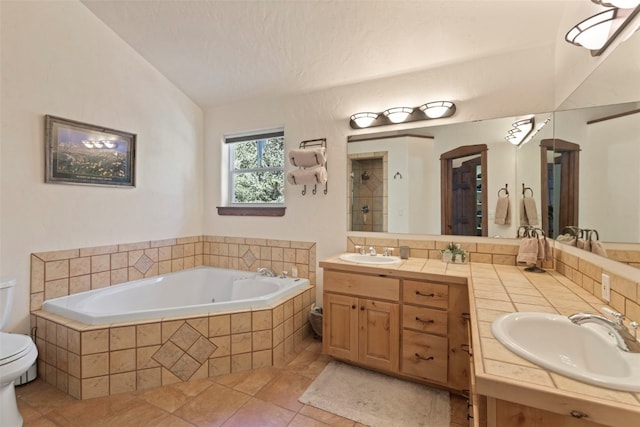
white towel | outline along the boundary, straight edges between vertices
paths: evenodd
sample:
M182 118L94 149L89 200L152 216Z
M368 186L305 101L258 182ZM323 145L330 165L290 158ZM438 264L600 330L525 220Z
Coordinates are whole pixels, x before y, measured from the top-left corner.
M517 262L520 262L528 264L536 264L538 257L539 243L537 237L533 237L529 238L523 238L520 243L519 250L517 256Z
M521 204L521 212L520 225L539 225L537 210L534 197L523 197Z
M500 225L510 225L510 203L509 196L504 197L498 197L495 214L495 218L494 223Z
M302 185L325 184L327 181L327 169L323 166L315 166L312 167L290 171L287 175L287 180L290 184L295 185Z
M290 161L293 166L302 167L310 167L319 165L322 166L326 163L326 147L315 147L317 148L302 149L298 149L290 150L288 156Z

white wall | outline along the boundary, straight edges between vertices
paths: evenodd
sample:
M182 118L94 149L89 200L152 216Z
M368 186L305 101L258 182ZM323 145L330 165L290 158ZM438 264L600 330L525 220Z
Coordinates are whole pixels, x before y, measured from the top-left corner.
M2 104L0 198L1 202L0 241L0 276L17 278L15 301L8 330L26 332L29 326L29 271L30 253L201 234L203 181L202 161L203 111L177 89L100 21L81 3L73 1L60 2L40 1L18 2L1 1ZM137 187L133 189L44 184L44 114L52 115L131 132L137 134Z
M545 59L547 47L510 52L498 57L483 58L428 71L329 89L304 95L240 102L222 107L207 109L205 115L205 234L230 234L266 238L311 241L317 242L317 256L319 260L345 250L347 223L347 177L346 148L348 135L408 128L412 125L396 125L360 131L351 130L348 124L350 115L359 111L382 111L387 108L400 105L416 106L431 100L454 100L458 110L452 118L430 121L434 125L553 110L554 95L553 64L549 64L547 69L539 65L550 62ZM223 150L221 142L225 134L268 128L284 126L287 149L296 148L301 140L323 137L327 137L328 165L328 194L301 196L299 187L286 185L285 195L287 208L286 215L280 218L218 216L215 209L223 199L221 187L224 170L220 167ZM507 170L515 171L515 153L510 158L503 156L495 162L505 162ZM439 194L439 183L432 183L432 194ZM536 64L535 70L521 65L528 63ZM426 122L419 122L418 126L424 126ZM502 186L503 179L496 178Z

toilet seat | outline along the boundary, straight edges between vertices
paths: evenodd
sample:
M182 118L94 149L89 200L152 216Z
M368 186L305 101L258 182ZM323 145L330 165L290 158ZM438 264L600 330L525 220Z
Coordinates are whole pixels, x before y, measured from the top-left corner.
M30 352L34 345L33 341L29 337L25 335L0 332L0 366L3 366L22 358Z

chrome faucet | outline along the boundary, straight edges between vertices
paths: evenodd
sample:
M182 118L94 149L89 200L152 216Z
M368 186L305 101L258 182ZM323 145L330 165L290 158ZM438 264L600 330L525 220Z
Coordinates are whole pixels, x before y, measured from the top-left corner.
M270 268L266 267L261 267L257 269L257 272L262 275L270 277L276 277L276 273Z
M355 245L355 251L362 255L365 255L365 250L364 246L359 245Z
M610 310L606 310L615 317L615 321L609 319L603 316L597 314L581 313L577 313L569 316L569 320L578 326L587 323L595 323L603 326L609 329L609 334L614 337L617 345L623 351L634 353L640 353L640 344L632 334L629 331L622 321L624 317L622 314Z
M369 250L371 256L376 256L377 254L375 247L376 246L371 246L370 245Z

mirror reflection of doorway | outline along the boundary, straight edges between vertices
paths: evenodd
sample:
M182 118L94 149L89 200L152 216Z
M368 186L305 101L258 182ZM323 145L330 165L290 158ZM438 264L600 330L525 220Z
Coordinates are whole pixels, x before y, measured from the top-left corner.
M487 145L482 144L478 145L463 146L442 154L441 159L441 234L449 235L487 236L487 195L486 191L487 175Z
M367 158L352 158L350 162L351 192L351 208L350 212L351 226L351 231L364 231L381 232L386 231L386 226L384 218L386 210L386 200L384 188L386 172L385 167L384 157L369 157Z
M542 198L543 213L542 211L543 229L548 236L554 238L558 237L564 227L579 225L578 211L579 207L579 156L580 148L579 144L574 143L559 139L545 139L541 141L541 164Z

